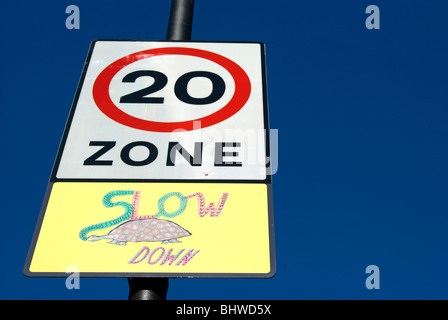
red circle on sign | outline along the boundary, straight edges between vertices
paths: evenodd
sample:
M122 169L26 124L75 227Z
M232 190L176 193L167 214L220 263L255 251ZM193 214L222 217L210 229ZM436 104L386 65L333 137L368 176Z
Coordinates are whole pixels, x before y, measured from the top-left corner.
M146 50L134 53L119 59L108 66L101 72L95 81L92 92L94 100L99 109L108 117L121 124L130 127L141 130L157 132L171 132L178 129L189 131L196 129L212 126L229 118L239 111L245 104L249 98L251 90L251 86L249 78L245 72L239 65L227 58L215 53L199 49L178 47L166 47ZM112 101L109 94L109 86L114 76L123 68L139 60L162 55L187 55L202 58L216 63L224 68L230 73L234 80L235 84L235 91L229 102L223 107L217 111L207 116L193 120L177 122L159 122L146 120L134 117L120 110ZM200 126L192 126L196 121L200 121Z

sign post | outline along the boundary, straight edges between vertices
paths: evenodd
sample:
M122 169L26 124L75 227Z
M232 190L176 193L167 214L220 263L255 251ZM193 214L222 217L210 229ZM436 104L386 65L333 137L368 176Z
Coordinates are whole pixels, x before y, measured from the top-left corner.
M24 270L27 276L65 276L67 266L76 264L82 277L166 278L170 277L231 278L269 278L275 274L275 255L268 116L266 86L264 44L254 42L133 41L99 40L92 42L51 176Z
M191 40L191 35L192 25L194 6L194 0L172 0L166 40Z
M192 21L193 17L194 0L172 0L166 40L190 40L191 38ZM165 300L169 284L169 278L163 278L154 279L150 278L128 278L130 290L129 295L129 300Z

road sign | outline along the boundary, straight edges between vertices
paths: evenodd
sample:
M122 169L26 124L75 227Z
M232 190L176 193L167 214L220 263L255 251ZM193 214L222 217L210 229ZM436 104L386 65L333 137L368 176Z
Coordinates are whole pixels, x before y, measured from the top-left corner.
M141 41L122 41L106 40L92 43L57 156L23 273L29 276L64 276L68 267L76 265L82 276L133 277L272 277L275 272L271 178L269 172L269 137L263 45L259 43Z
M270 177L265 173L268 160L268 133L263 46L258 43L231 43L143 41L96 41L89 54L88 61L72 111L53 175L55 181L76 179L215 180L254 180L268 182Z
M63 276L68 266L76 265L83 276L147 276L149 272L153 276L176 275L180 276L227 277L267 277L272 275L271 262L273 251L270 241L268 190L266 184L175 183L65 183L57 182L52 185L40 234L29 269L30 274L44 276L50 274Z

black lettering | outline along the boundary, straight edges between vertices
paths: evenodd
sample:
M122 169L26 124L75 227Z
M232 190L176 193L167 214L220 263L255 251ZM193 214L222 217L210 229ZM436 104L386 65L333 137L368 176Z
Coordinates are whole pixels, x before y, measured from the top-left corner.
M151 143L144 141L136 141L138 142L134 142L130 143L123 148L121 152L120 156L123 162L129 165L134 166L142 166L147 165L151 163L157 158L158 152L157 147ZM149 151L149 156L145 159L140 161L136 161L130 158L130 151L137 146L142 146L146 147Z
M112 160L96 160L110 150L115 146L116 142L114 141L90 141L89 146L103 146L103 148L102 148L95 153L84 161L84 165L97 165L110 166L114 163L113 162Z
M241 143L237 142L231 142L233 143L225 142L216 142L215 145L215 166L234 166L238 167L242 166L242 162L224 162L223 158L226 156L229 157L236 157L238 156L238 152L225 152L223 149L226 147L233 147L233 148L242 146L241 145Z
M219 100L224 94L226 88L224 80L218 75L214 73L203 71L198 71L194 72L190 72L183 75L176 81L174 90L176 95L178 99L186 103L191 104L199 105L210 104ZM212 83L213 87L212 91L208 97L199 98L191 97L187 90L189 81L196 77L201 77L208 78Z
M135 82L138 77L148 76L154 78L154 83L149 86L145 88L121 97L120 103L163 103L164 99L163 97L145 97L150 94L158 91L165 87L168 80L165 74L157 71L145 70L141 71L136 71L131 73L127 75L123 78L122 82L131 83Z
M190 156L192 155L184 149L182 145L178 142L169 142L167 159L166 164L168 166L175 166L176 152L177 151L188 161L191 166L202 166L202 156L203 142L196 142L194 149L194 156Z

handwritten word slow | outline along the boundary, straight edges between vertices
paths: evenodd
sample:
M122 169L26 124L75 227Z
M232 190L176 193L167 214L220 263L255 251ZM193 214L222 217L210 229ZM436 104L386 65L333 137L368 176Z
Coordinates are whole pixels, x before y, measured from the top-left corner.
M205 198L202 192L198 192L185 196L178 192L171 192L161 197L158 201L158 212L154 215L139 215L137 214L140 195L140 191L136 191L138 194L138 200L133 202L134 211L131 219L135 220L138 219L144 219L157 218L161 216L164 216L168 218L173 218L183 213L187 206L188 199L195 197L197 197L198 203L198 216L202 218L209 214L210 214L210 217L219 217L229 196L229 193L222 193L218 203L217 208L214 202L211 202L206 206ZM171 197L176 197L180 200L180 205L178 209L171 213L167 212L164 207L166 200Z

